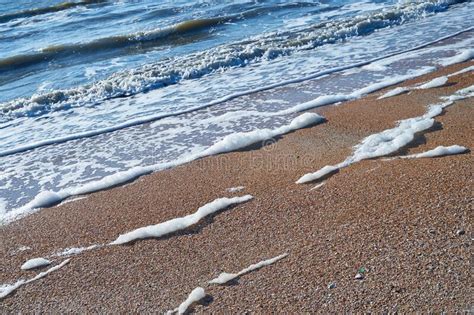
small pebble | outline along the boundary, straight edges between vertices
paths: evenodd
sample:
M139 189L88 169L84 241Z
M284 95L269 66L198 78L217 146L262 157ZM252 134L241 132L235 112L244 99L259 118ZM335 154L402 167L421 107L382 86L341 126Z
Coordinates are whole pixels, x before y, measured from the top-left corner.
M336 283L335 282L331 282L328 286L328 289L332 289L336 288Z
M364 275L360 273L357 273L355 277L356 280L360 280L364 279Z

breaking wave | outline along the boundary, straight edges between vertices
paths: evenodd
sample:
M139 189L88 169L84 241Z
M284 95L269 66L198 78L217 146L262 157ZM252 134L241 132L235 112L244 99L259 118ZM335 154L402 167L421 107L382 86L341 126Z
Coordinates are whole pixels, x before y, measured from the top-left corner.
M201 31L208 33L212 28L220 25L238 20L249 19L256 16L274 11L310 5L309 4L293 3L253 9L236 14L211 18L196 19L185 21L166 27L129 34L106 37L100 38L89 42L55 45L43 48L34 53L18 55L0 59L0 71L14 70L25 67L59 58L63 58L75 54L97 54L98 52L112 50L122 48L127 48L126 54L133 53L134 47L137 52L142 50L145 47L156 47L164 45L182 45L194 41L194 36L186 38L187 35L193 35ZM325 8L325 10L337 8L335 7Z
M105 79L91 84L69 89L53 91L13 100L0 105L0 122L4 123L14 118L40 116L54 111L65 110L87 104L95 104L107 99L128 96L178 83L183 80L199 78L219 69L245 66L250 63L262 60L270 60L283 55L289 55L298 51L313 49L321 46L346 40L352 37L369 35L377 30L406 23L446 9L460 1L431 1L399 4L384 10L337 21L331 21L289 31L266 34L243 41L220 46L204 51L178 57L168 58L141 68L116 73ZM257 9L236 15L182 22L169 28L123 36L104 38L84 44L72 44L68 46L57 46L46 48L36 55L26 56L26 62L33 62L38 58L42 60L46 58L71 51L79 52L139 43L149 41L169 39L171 37L208 28L243 17L247 18L260 12ZM8 62L4 58L0 63L0 70Z

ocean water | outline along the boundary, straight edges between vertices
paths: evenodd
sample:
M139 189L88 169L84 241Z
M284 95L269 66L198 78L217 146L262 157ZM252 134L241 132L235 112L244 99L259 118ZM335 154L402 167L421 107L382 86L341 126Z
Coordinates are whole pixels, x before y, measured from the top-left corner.
M37 207L69 197L122 183L143 174L184 163L201 156L211 146L230 134L287 126L298 114L298 105L320 97L351 93L369 86L397 81L435 70L444 59L460 54L471 56L474 48L474 3L470 1L210 1L64 1L0 0L0 220L8 221Z

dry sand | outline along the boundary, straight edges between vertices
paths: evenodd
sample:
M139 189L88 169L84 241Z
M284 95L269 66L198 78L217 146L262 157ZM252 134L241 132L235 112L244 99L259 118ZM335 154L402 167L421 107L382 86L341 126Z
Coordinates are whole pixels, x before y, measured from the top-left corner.
M474 75L470 72L450 78L448 86L377 100L384 91L338 106L329 106L315 110L329 119L326 123L289 134L262 148L213 156L169 170L142 177L129 185L91 194L84 199L49 208L0 228L0 283L10 283L35 276L38 271L21 271L19 267L27 259L46 256L68 247L79 247L112 241L120 234L142 226L154 224L192 213L199 207L219 197L253 194L254 200L225 210L180 233L165 238L143 240L127 246L109 246L75 256L68 265L40 280L22 287L0 302L0 313L33 312L109 312L163 312L177 307L196 286L205 286L208 296L190 310L196 312L230 313L373 312L396 312L430 311L467 312L473 305L471 251L473 196L473 153L438 158L385 161L381 159L363 161L344 169L327 180L322 187L311 190L317 183L297 186L294 182L303 174L343 160L364 136L395 126L395 121L424 114L427 105L461 88L474 84ZM401 154L422 152L440 145L461 145L474 149L473 98L457 102L436 119L443 127L419 136L413 145L401 150ZM279 255L288 251L289 256L275 264L247 274L227 286L207 286L207 282L223 272L237 272L253 263ZM406 86L467 67L471 62L448 67L440 71L400 84ZM366 269L364 280L353 279L361 267ZM225 189L236 186L246 186L241 192L229 193ZM19 246L30 246L30 250L18 251ZM58 264L63 258L54 258Z

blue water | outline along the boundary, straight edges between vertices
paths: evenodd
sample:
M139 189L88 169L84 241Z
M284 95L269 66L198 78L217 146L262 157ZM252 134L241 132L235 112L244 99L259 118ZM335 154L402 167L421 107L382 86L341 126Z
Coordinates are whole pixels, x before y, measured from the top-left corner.
M234 132L276 127L288 123L295 115L265 116L268 112L281 110L322 95L349 92L353 89L429 66L436 67L439 58L456 54L460 49L473 49L473 33L468 31L452 39L449 43L433 45L410 54L403 52L473 27L474 4L470 1L281 1L139 1L81 1L65 3L61 1L0 1L0 213L23 207L42 191L59 191L79 187L138 166L145 167L177 160L205 149L223 137ZM403 60L383 71L336 72L329 78L318 75L383 57L400 52ZM283 95L278 85L289 86L287 81L301 81L304 77L312 78L306 91L301 88L305 84L293 85L291 95ZM274 86L266 92L249 93L266 86Z
M288 30L287 22L308 17L308 22L316 23L320 20L318 12L322 11L337 14L337 10L344 2L320 4L316 2L296 2L292 4L278 1L258 2L239 1L234 4L224 4L220 1L200 2L182 1L142 1L138 2L109 2L79 6L56 12L36 15L31 17L15 19L0 25L0 58L31 54L54 46L86 44L115 36L125 36L132 37L139 32L150 32L171 27L181 22L220 17L236 16L234 19L185 33L180 34L175 38L167 38L161 41L146 40L121 47L110 48L110 42L97 49L92 48L87 51L56 56L49 60L32 64L27 67L17 67L16 71L2 71L0 102L22 97L28 97L38 91L63 89L94 82L124 69L132 69L168 58L186 55L198 51L202 51L220 45L245 39L267 32ZM56 5L62 1L27 2L23 5L2 4L7 1L2 1L0 13L6 13L17 10L25 10ZM341 12L340 17L356 14L359 10Z

